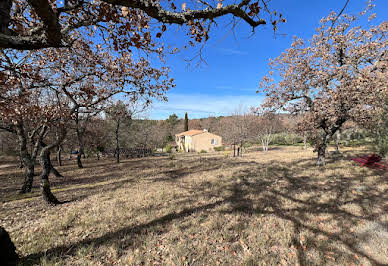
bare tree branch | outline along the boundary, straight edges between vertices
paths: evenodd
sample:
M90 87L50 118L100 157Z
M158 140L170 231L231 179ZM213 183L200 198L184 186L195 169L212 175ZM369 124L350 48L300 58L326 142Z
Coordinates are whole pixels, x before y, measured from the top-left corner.
M86 8L89 2L81 0L76 4L70 7L66 1L64 6L54 10L51 6L48 0L27 0L30 6L40 19L43 25L33 27L28 30L28 34L20 35L16 33L12 32L8 29L11 18L11 12L12 0L4 0L1 5L0 36L0 48L10 48L22 50L29 50L53 47L66 47L71 46L71 38L68 38L68 34L72 31L78 28L92 26L105 21L105 19L96 15L75 23L73 19L67 20L62 25L61 18L62 13L72 16L76 19L77 13L72 13L78 9ZM260 18L256 19L245 11L252 0L243 0L238 4L227 5L223 7L213 8L208 5L205 9L193 10L189 10L181 12L170 11L164 8L157 2L149 0L135 0L131 1L125 0L102 0L102 2L116 6L123 6L144 11L149 17L153 18L162 23L175 24L182 25L187 24L194 20L208 20L212 21L216 18L229 14L241 19L250 25L253 29L260 25L266 24L265 20Z

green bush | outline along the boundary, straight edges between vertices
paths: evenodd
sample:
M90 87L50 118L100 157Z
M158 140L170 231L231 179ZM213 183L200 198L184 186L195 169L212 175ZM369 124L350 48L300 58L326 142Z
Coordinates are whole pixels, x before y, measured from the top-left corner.
M274 135L272 140L271 143L271 144L280 145L294 145L298 143L302 143L304 138L296 134L290 133L279 133Z
M172 146L169 144L168 143L165 147L165 151L168 153L171 153L172 151Z
M387 156L388 152L388 135L384 135L382 136L376 137L376 141L375 143L378 154L379 154L384 157Z
M224 151L225 149L225 147L224 146L220 146L218 147L214 147L214 150L217 151Z
M285 140L288 145L292 145L303 142L303 137L300 136L296 134L288 134L285 136Z
M207 153L207 151L205 150L201 150L200 153Z

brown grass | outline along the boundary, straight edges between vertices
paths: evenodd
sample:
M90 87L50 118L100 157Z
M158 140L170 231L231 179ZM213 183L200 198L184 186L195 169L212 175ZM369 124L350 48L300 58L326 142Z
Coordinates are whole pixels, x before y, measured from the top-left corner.
M224 152L209 154L177 154L175 158L159 157L126 160L118 166L111 160L86 160L84 169L76 169L75 162L65 161L66 165L58 168L65 178L61 179L52 178L53 191L60 200L69 200L69 203L53 207L45 205L40 197L37 179L32 193L20 198L15 190L21 186L22 171L11 166L0 168L1 193L0 224L8 230L22 258L21 264L66 265L102 264L137 265L141 264L188 265L215 265L219 264L244 265L291 265L300 264L363 265L388 264L388 182L386 173L360 167L348 159L352 154L363 153L361 149L347 149L337 158L332 157L324 168L317 168L314 164L314 155L311 150L305 151L298 147L283 147L271 150L265 155L260 151L252 151L239 158L232 158ZM8 158L1 161L3 165L12 163Z

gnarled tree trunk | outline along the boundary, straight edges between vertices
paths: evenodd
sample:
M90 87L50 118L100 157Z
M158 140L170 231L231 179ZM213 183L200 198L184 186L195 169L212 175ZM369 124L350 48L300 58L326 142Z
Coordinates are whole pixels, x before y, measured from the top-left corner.
M321 123L321 128L323 131L320 139L318 139L317 148L318 156L316 165L320 166L325 165L325 157L327 146L328 146L331 139L340 129L343 124L347 119L346 113L344 113L344 116L337 119L335 124L331 126L327 126L326 121L327 120L323 120Z
M52 204L59 204L60 202L52 193L50 187L49 179L49 175L53 167L50 160L50 150L56 147L61 144L64 139L66 135L66 130L63 126L61 134L56 138L56 141L48 145L42 143L42 148L39 159L42 169L42 173L40 177L41 179L41 190L43 198L47 203Z
M34 163L28 163L26 166L24 182L20 192L22 194L26 193L31 192L33 183L34 171L35 166Z
M34 174L34 170L36 158L40 144L41 140L46 132L46 128L42 128L37 139L33 148L32 154L29 153L27 147L27 136L22 121L18 121L16 125L16 133L18 137L20 157L22 162L25 167L25 176L23 185L20 191L21 194L31 192L32 188Z
M53 165L52 165L50 157L50 152L48 153L48 157L47 159L49 162L51 166L51 170L56 177L63 177Z
M49 157L50 153L49 152L50 147L48 146L47 146L43 148L42 149L40 156L40 163L42 167L41 182L41 189L42 195L45 201L50 204L59 204L60 202L52 193L50 187L49 179L49 175L52 169L52 166Z
M317 163L316 161L317 166L321 166L325 165L325 161L326 147L328 147L324 144L320 144L322 145L319 145L317 149L318 154Z
M327 133L329 132L327 128L325 128L321 134L320 138L318 138L318 142L316 145L316 150L318 154L316 165L318 166L322 166L325 165L326 161L325 163L326 150L329 143L330 139L331 136Z
M45 156L47 157L46 159L48 162L50 166L51 170L56 177L63 177L52 164L51 161L50 157L51 153L49 150ZM42 141L41 140L41 145L42 147L46 147L48 145L46 144Z

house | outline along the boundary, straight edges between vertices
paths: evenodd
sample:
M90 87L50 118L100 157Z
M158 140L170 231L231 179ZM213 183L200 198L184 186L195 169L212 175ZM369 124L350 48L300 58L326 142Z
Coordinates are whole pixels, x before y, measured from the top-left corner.
M179 149L188 152L199 152L203 150L208 151L213 151L215 146L216 147L222 146L222 137L211 133L205 129L203 130L191 130L180 133L175 135L177 144Z

